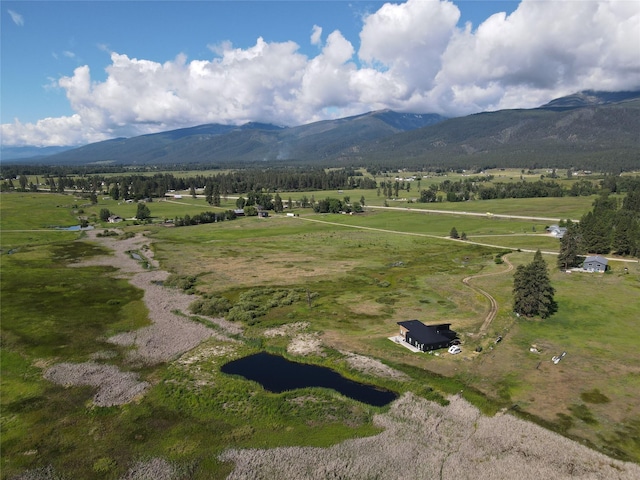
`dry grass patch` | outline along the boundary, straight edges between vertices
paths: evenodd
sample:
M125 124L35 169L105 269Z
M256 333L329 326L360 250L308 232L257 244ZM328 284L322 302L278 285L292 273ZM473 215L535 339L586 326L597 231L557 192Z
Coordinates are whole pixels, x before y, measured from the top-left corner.
M287 352L294 355L299 355L303 356L312 354L319 355L323 355L322 341L318 332L314 332L312 333L304 333L296 335L291 341L287 347Z
M270 338L284 336L292 336L298 332L305 330L310 326L309 322L294 322L277 327L265 330L263 333L263 337Z
M405 381L409 380L409 376L402 372L386 365L380 361L366 356L348 352L340 352L344 355L349 366L354 369L367 374L384 378L389 378L397 380Z
M228 450L220 456L221 460L235 462L236 466L228 479L312 479L341 478L357 479L380 478L401 480L415 475L421 478L473 478L492 479L515 478L529 479L540 478L569 479L619 479L640 478L640 466L614 460L534 424L506 415L491 417L482 416L477 409L459 397L451 397L449 406L443 407L408 393L395 402L389 412L375 417L373 422L386 430L376 436L346 441L328 448L286 447L272 449Z
M200 277L201 283L206 285L201 290L212 291L225 290L234 285L252 286L268 284L291 285L298 283L303 283L309 279L317 280L343 274L351 270L358 264L354 261L341 261L323 260L318 262L310 260L308 256L284 254L270 254L266 257L240 258L202 258L193 271L198 272L206 272Z
M90 362L77 364L65 363L57 364L45 371L44 378L52 382L68 387L86 385L98 388L93 398L93 403L98 406L106 407L126 404L143 395L150 385L146 382L140 382L138 374L131 372L124 372L112 365L103 365Z

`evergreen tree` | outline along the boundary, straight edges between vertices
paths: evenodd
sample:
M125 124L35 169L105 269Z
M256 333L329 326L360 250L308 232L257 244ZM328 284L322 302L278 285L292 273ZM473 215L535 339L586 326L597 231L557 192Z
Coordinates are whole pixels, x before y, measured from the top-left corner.
M221 201L220 190L219 184L216 183L213 188L212 203L213 205L218 207L221 205Z
M519 314L529 317L537 315L543 318L547 318L557 310L557 305L554 299L555 290L551 285L546 264L539 249L535 254L533 260L530 264L518 266L514 275L514 286L513 290L514 298L514 311Z
M273 206L275 212L278 213L282 212L284 207L283 208L283 203L281 198L279 194L277 192L274 197L274 201Z
M102 208L99 213L99 216L100 220L106 222L111 215L111 212L106 208Z
M459 235L457 229L454 227L453 227L450 232L450 237L454 239L458 239L459 237Z
M137 208L136 218L139 220L145 220L149 218L150 218L151 214L149 209L145 203L138 203Z
M575 267L579 265L581 260L579 256L580 242L580 235L578 226L573 223L569 223L566 232L560 240L560 248L557 260L557 264L560 269L565 269Z
M119 200L120 196L120 191L117 184L113 186L110 192L110 194L114 201L115 200Z
M614 222L614 231L612 243L613 249L616 254L623 255L637 255L640 241L640 232L639 223L632 211L626 210L620 210L616 215Z
M205 198L208 204L211 205L214 203L213 192L213 186L211 182L207 182L204 190Z
M611 225L607 214L602 211L598 214L594 211L590 211L582 217L580 224L580 232L582 240L582 250L588 253L602 254L610 252L611 238Z

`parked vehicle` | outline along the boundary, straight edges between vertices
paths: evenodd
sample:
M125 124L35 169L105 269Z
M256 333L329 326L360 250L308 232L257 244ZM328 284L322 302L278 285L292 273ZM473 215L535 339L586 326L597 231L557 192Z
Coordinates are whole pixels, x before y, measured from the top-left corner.
M453 345L449 347L448 352L453 355L461 353L461 351L462 351L460 347L456 345Z

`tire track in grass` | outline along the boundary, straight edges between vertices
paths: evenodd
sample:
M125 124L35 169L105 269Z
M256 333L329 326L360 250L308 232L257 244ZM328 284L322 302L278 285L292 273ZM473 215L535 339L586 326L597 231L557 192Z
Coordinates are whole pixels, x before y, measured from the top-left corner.
M506 270L497 272L473 275L463 278L462 282L467 286L476 292L479 293L488 299L490 303L490 309L476 336L479 337L485 335L490 325L496 316L498 311L498 304L494 297L484 290L471 284L470 281L474 279L485 277L505 274L511 272L515 266L508 260L508 255L504 255L503 258L508 266Z

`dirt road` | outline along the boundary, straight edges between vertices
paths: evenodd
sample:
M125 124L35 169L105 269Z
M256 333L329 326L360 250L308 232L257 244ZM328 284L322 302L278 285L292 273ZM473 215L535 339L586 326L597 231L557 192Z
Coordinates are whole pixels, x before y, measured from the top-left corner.
M469 280L490 276L500 275L508 273L512 271L514 267L512 263L509 260L506 254L503 259L507 265L507 269L497 272L483 274L473 275L464 278L462 281L468 287L486 297L490 303L490 309L484 321L476 335L479 337L485 335L489 326L497 314L498 308L498 304L494 297L484 290L471 284Z

